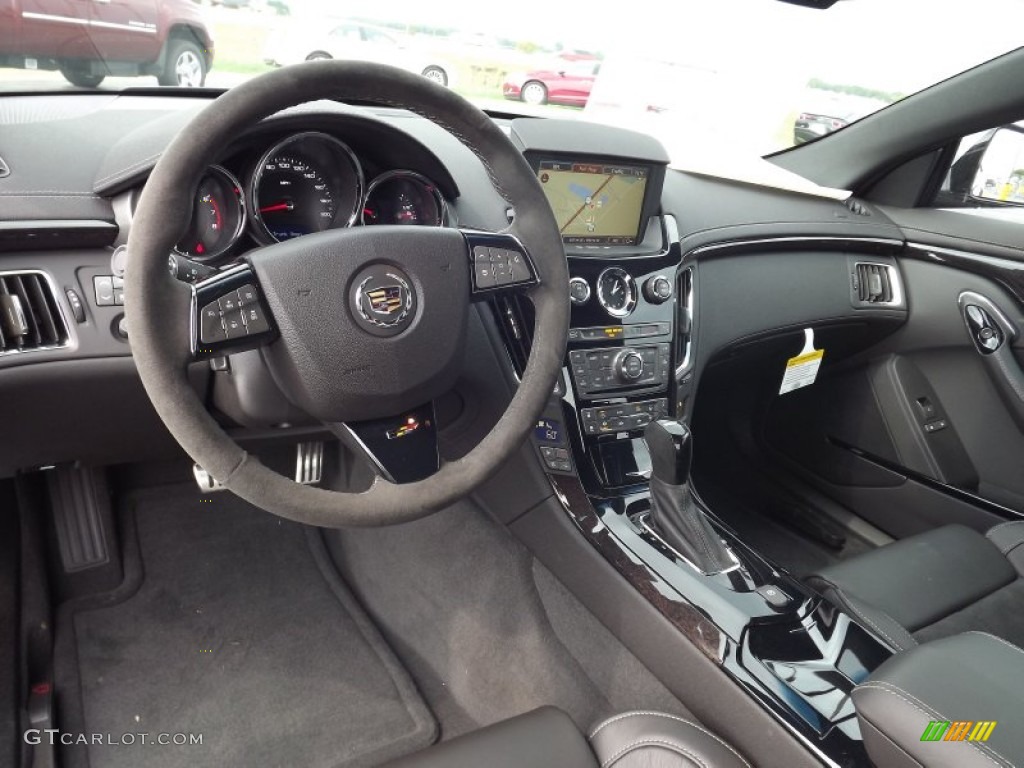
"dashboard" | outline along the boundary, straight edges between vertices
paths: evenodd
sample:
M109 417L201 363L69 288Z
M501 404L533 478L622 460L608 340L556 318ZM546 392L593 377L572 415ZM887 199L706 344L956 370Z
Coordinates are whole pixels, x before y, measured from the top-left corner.
M663 146L646 135L581 121L498 117L494 122L510 136L547 191L561 229L569 266L571 315L564 391L574 411L551 416L558 446L538 441L538 452L552 472L578 472L563 450L567 436L584 444L572 455L589 456L603 486L630 470L622 452L647 422L661 414L687 416L701 372L714 355L747 338L822 318L864 317L869 311L850 306L847 243L872 238L893 252L902 239L899 230L882 215L857 219L841 203L671 170ZM0 473L60 461L116 462L168 454L174 447L141 390L131 357L130 329L124 325L123 291L110 257L127 240L136 201L162 151L206 104L204 95L70 94L0 98L0 120L5 126L0 154L12 171L0 184L0 288L46 294L38 313L53 315L56 337L29 353L0 353L0 396L20 404L4 425L17 439L0 446ZM176 245L178 254L207 270L227 267L253 248L330 229L387 224L500 231L514 216L477 157L454 137L426 119L395 109L316 103L275 115L245 130L218 154L196 186L190 224ZM257 371L258 352L193 365L194 384L221 419L241 430L301 427L304 415L274 399L275 384ZM529 301L500 297L473 309L505 348L499 355L521 372L528 355L532 313ZM818 287L803 304L779 300L793 261ZM783 236L830 238L838 244L812 259L794 256ZM498 402L483 375L469 366L466 376L479 390L461 394L463 404ZM777 291L765 292L765 276L778 276ZM721 245L737 241L756 243L723 251ZM762 269L745 269L758 258Z
M223 162L209 167L198 182L193 201L191 222L174 249L182 256L207 264L221 264L247 249L331 229L359 226L389 225L439 227L452 223L448 204L436 181L417 169L389 167L394 164L369 152L357 152L335 131L307 130L298 132L272 133L228 154Z

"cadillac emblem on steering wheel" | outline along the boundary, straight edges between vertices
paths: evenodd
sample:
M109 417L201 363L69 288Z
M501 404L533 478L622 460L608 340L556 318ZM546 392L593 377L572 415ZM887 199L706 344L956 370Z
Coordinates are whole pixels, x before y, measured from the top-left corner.
M352 299L357 320L364 329L376 335L394 335L405 329L411 323L416 305L416 297L409 280L400 270L390 266L376 265L364 270L356 279Z

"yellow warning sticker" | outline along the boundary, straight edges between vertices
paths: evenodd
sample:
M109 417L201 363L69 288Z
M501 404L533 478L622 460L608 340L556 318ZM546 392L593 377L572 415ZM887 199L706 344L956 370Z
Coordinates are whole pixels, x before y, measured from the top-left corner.
M815 381L824 356L824 350L814 350L813 329L805 329L805 345L799 356L788 359L779 392L780 395L811 385Z

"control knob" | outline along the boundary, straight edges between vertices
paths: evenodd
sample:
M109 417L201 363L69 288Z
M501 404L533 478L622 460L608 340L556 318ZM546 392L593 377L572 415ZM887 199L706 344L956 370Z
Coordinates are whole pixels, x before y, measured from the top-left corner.
M632 350L623 350L614 358L613 370L617 373L618 377L624 381L629 382L640 379L644 372L644 363L642 357L636 352Z
M657 275L648 279L645 283L643 289L644 295L648 302L655 304L662 304L673 296L673 287L671 282L665 275Z
M586 279L579 277L574 277L570 280L569 287L570 302L574 305L579 306L587 303L591 295L591 289L589 284Z

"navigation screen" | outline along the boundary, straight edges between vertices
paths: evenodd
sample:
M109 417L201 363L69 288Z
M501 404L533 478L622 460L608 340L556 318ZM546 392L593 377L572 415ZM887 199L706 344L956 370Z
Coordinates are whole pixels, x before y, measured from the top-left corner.
M650 169L646 167L579 162L541 161L538 170L539 179L554 213L564 242L577 244L632 245L637 243L647 182Z

